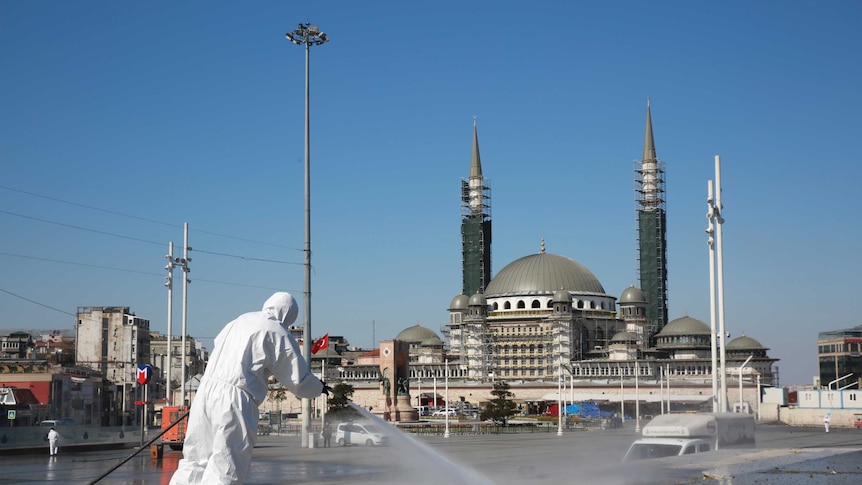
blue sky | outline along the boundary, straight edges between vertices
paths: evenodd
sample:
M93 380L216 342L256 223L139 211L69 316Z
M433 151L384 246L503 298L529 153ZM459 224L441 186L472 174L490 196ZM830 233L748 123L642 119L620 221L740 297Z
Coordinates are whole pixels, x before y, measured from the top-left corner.
M275 288L302 296L304 51L283 38L301 22L317 23L332 41L311 51L312 263L312 333L343 335L354 345L367 346L418 323L438 331L447 321L446 307L461 288L459 179L468 175L473 118L476 114L484 173L492 187L494 274L515 259L537 252L544 237L548 251L572 258L589 268L613 296L637 281L633 161L641 156L647 96L651 98L657 154L667 165L670 318L689 315L709 323L709 284L705 217L707 180L714 177L713 155L722 155L727 330L759 339L778 359L782 384L806 384L817 374L816 332L854 326L862 231L854 208L860 179L862 4L855 2L532 2L347 2L4 2L0 3L0 106L0 309L0 328L72 328L78 306L128 306L158 331L166 331L165 255L169 240L182 247L182 222L190 223L191 269L188 302L189 333L207 343L236 314L257 309ZM181 285L176 285L174 323L179 329Z

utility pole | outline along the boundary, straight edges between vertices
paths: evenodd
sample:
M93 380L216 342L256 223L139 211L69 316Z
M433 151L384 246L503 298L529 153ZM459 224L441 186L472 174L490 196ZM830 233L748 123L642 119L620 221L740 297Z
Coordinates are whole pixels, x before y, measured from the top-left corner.
M166 405L172 405L172 390L171 386L172 372L172 319L173 309L172 300L173 296L172 291L173 271L174 267L173 248L172 240L169 244L169 251L165 258L169 261L165 268L168 272L165 283L168 292L167 313L167 338L166 342L167 350L167 368L165 369L166 383L165 391L166 393Z
M305 202L305 239L304 250L305 262L304 295L304 322L302 354L310 363L311 359L311 241L310 204L310 117L309 102L310 94L309 61L311 45L321 45L329 41L327 35L319 30L318 26L313 26L309 23L300 23L295 31L286 33L286 38L296 45L304 45L305 49L305 172L304 182ZM311 430L311 420L312 408L310 399L302 398L302 421L301 446L309 447L309 434Z

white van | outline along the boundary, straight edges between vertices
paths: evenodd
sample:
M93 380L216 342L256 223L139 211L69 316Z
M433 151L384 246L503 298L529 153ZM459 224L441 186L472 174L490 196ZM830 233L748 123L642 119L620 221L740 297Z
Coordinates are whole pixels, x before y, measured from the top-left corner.
M44 420L40 422L40 427L48 427L69 426L74 426L76 423L74 419L68 418L63 418L55 420Z
M344 422L337 425L335 438L337 443L341 446L345 446L351 444L364 444L369 446L380 445L387 445L389 437L385 435L380 427L374 424L348 422Z

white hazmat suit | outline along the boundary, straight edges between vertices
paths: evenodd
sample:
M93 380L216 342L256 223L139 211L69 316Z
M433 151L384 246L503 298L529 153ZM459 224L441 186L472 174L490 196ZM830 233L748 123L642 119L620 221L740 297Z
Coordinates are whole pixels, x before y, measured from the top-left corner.
M215 339L214 348L192 404L183 449L184 456L170 482L171 485L197 484L242 484L248 473L257 436L258 406L266 398L268 377L272 375L297 397L312 398L322 393L323 385L310 371L308 364L303 358L296 342L289 334L287 329L296 319L299 310L296 301L288 292L276 292L265 302L262 311L246 313L226 325Z
M59 440L60 436L58 432L52 427L48 432L47 437L49 444L49 452L50 456L56 456L58 453Z

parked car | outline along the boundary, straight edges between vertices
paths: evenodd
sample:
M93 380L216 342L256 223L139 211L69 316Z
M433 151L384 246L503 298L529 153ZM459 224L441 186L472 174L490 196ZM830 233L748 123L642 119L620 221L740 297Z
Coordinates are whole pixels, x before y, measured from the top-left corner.
M70 426L76 425L75 420L70 418L60 418L62 419L50 420L44 420L40 422L40 426L45 427Z
M454 409L448 408L446 409L441 409L436 411L431 415L436 417L445 416L456 416L458 412Z
M426 405L422 405L417 408L418 414L421 416L427 416L431 414L431 412L430 407Z
M380 445L387 445L389 438L380 427L374 424L348 422L344 422L337 425L335 438L337 443L341 446L345 446L351 444L364 444L369 446Z

